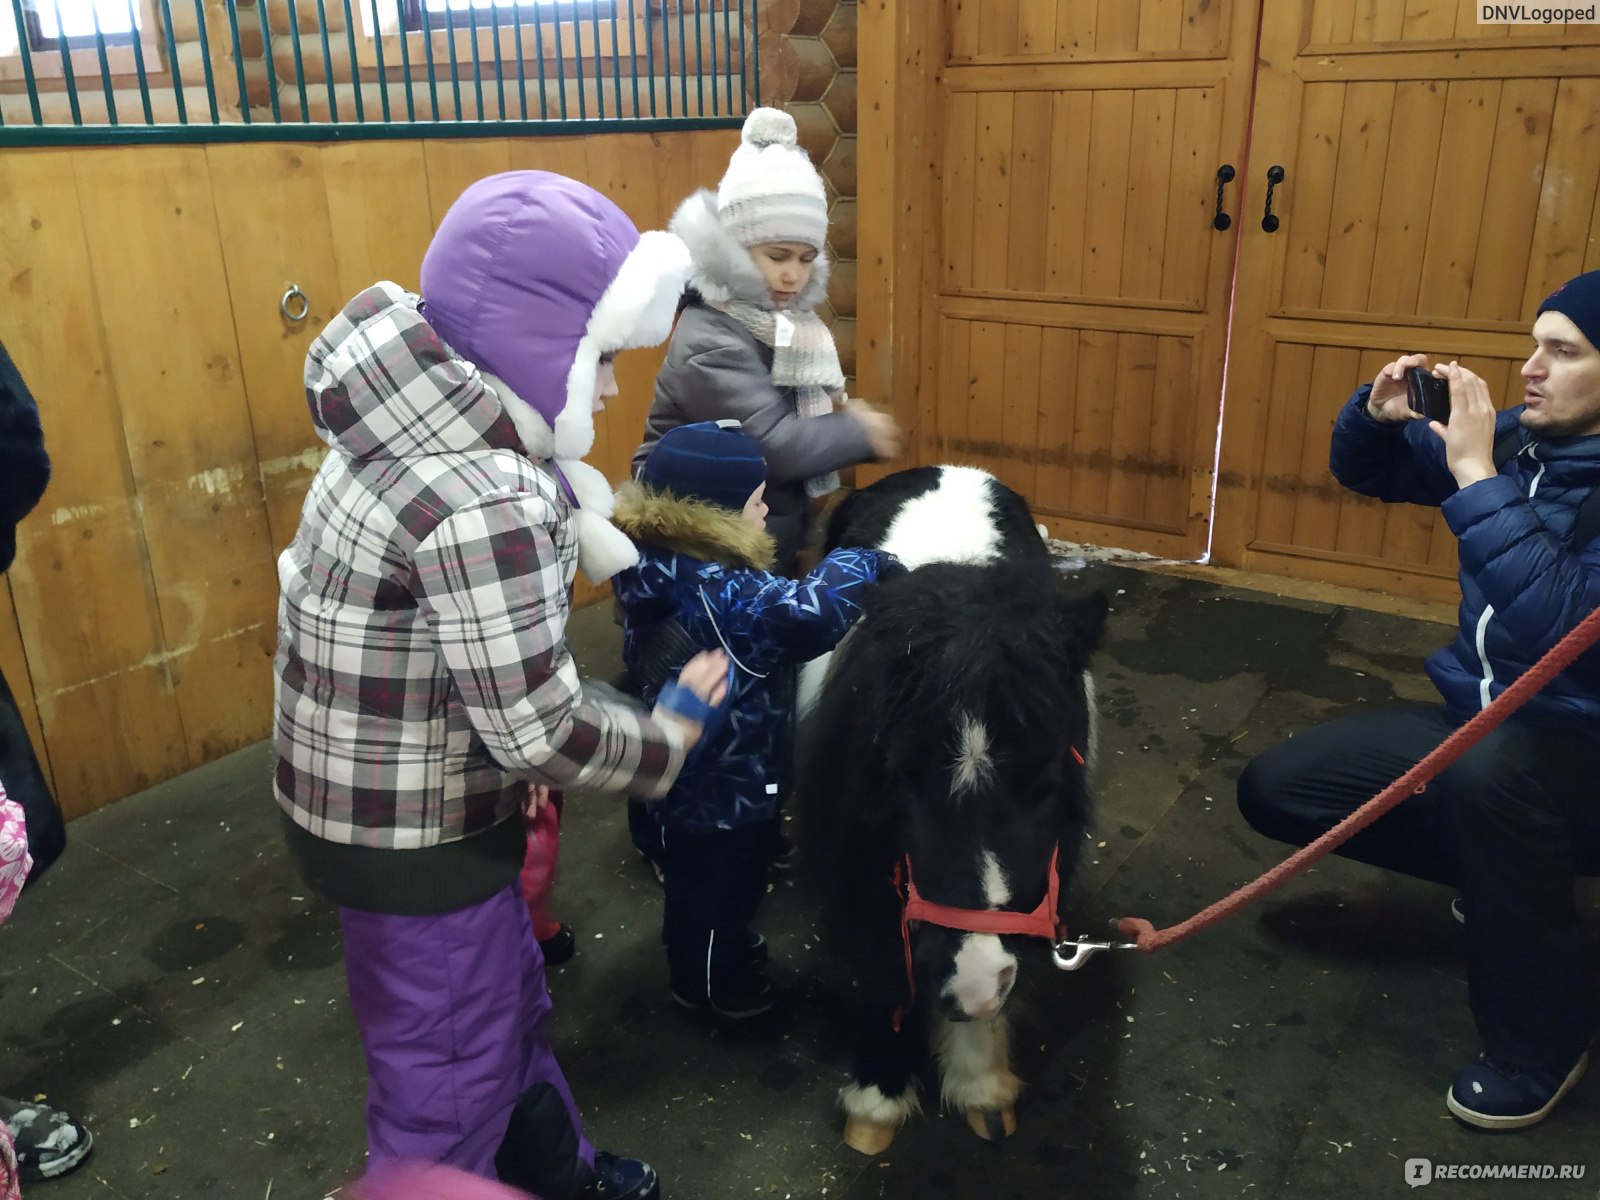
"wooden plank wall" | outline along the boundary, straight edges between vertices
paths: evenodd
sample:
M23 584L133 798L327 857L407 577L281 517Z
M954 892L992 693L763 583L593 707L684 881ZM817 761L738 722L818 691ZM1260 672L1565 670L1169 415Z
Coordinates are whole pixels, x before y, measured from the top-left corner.
M1378 504L1340 488L1327 473L1327 448L1333 422L1351 391L1400 351L1419 350L1435 361L1456 358L1484 377L1502 409L1521 403L1519 368L1532 347L1528 331L1540 300L1565 279L1600 265L1600 164L1593 147L1600 118L1600 30L1593 25L1541 26L1478 25L1471 3L1394 7L1320 1L1264 8L1245 205L1257 212L1268 163L1286 172L1273 200L1280 227L1268 234L1254 218L1243 221L1212 553L1220 564L1444 601L1458 596L1456 542L1436 510Z
M642 228L662 226L683 195L718 178L738 137L732 130L574 138L12 150L0 162L0 266L11 297L0 333L40 403L55 476L41 506L19 529L19 558L0 589L0 666L19 698L68 816L91 810L268 735L278 552L292 536L304 492L323 452L306 414L301 370L309 341L350 296L380 278L415 288L423 252L441 216L468 183L493 171L547 168L583 178L615 199ZM633 351L619 359L621 394L602 419L593 461L615 479L624 476L642 424L661 351ZM308 296L312 311L299 325L281 319L278 299L292 282Z

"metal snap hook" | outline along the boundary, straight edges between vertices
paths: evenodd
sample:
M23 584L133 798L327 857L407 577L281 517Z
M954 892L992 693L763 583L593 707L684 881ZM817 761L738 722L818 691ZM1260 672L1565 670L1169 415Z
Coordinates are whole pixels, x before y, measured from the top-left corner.
M1080 968L1098 951L1136 949L1139 945L1135 942L1092 941L1085 939L1078 940L1064 940L1054 944L1052 957L1055 967L1068 971L1074 971Z
M309 312L309 300L296 284L291 284L280 300L280 312L285 320L297 323L305 320ZM291 307L298 300L298 311L294 311Z

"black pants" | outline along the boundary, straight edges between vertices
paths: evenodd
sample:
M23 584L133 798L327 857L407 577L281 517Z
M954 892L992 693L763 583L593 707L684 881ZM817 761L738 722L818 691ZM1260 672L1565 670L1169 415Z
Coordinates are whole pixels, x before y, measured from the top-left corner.
M1339 848L1343 856L1460 889L1464 911L1469 997L1484 1049L1493 1058L1512 1067L1567 1069L1587 1045L1593 1031L1596 999L1573 894L1575 873L1600 874L1600 734L1571 724L1518 715L1508 720L1426 787ZM1307 730L1250 762L1238 782L1239 809L1253 828L1270 837L1299 846L1311 842L1426 756L1453 730L1442 708L1418 705L1355 716Z
M772 836L770 821L737 828L703 833L688 832L668 823L664 829L664 933L672 990L685 1000L722 1002L736 982L752 970L749 958L750 927L765 891Z

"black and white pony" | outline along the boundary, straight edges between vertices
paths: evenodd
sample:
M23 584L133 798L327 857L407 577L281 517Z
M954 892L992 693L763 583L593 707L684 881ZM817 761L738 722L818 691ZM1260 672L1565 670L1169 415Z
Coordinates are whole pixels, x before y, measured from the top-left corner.
M815 664L803 686L799 786L809 858L821 879L834 945L845 947L860 1003L853 1081L842 1090L847 1143L868 1154L882 1151L918 1104L917 1081L931 1047L939 1063L943 1101L989 1140L1013 1133L1020 1082L1011 1070L1004 1010L1028 936L1053 937L1058 881L1068 879L1089 822L1088 764L1093 758L1092 688L1087 663L1102 634L1107 608L1103 594L1070 595L1021 497L984 471L959 467L925 467L897 473L848 497L828 523L827 544L886 547L912 570L879 585L864 616L828 662Z

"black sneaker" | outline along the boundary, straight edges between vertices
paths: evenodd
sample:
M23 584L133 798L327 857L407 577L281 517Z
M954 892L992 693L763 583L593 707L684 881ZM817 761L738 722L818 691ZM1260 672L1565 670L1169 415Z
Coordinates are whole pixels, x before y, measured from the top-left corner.
M578 1195L578 1200L659 1200L660 1192L658 1177L650 1165L642 1161L624 1158L602 1151L596 1150L594 1159L595 1179Z
M64 1113L42 1104L21 1102L0 1097L0 1118L9 1128L13 1141L21 1180L37 1182L60 1177L78 1168L91 1154L93 1139L87 1128Z
M540 940L539 944L545 963L550 966L561 965L571 960L575 953L576 943L575 934L570 924L562 923L550 938Z
M1518 1070L1502 1066L1481 1053L1460 1073L1447 1094L1447 1107L1452 1114L1463 1122L1482 1129L1505 1131L1524 1128L1541 1122L1583 1075L1590 1055L1584 1051L1568 1069Z
M768 965L769 955L767 940L760 934L750 931L749 938L748 961L751 967L758 972L762 970Z
M776 830L773 836L769 863L772 868L779 871L788 871L794 868L798 860L798 847L780 830Z
M753 971L727 990L726 994L715 999L688 993L674 988L671 995L680 1006L693 1010L708 1010L728 1019L743 1020L762 1015L771 1010L775 1002L775 992L769 980L758 972Z
M1451 915L1456 922L1464 925L1466 921L1465 911L1461 897L1458 896L1452 899L1450 906Z

